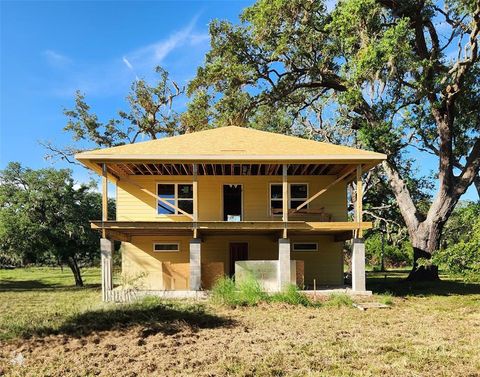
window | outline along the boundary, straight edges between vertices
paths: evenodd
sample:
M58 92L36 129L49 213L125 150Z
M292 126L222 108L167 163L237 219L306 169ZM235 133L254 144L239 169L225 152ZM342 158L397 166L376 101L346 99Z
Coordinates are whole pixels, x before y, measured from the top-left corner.
M308 185L301 183L291 183L289 186L290 195L289 193L290 200L289 205L289 209L294 208L298 206L308 199ZM270 203L271 213L274 215L282 215L282 209L283 189L281 183L272 183L270 186ZM308 208L308 203L306 207Z
M157 186L157 195L162 199L188 213L193 214L193 184L175 183L168 184L164 183L159 183ZM171 215L180 214L182 213L159 200L157 208L157 214L164 215Z
M306 184L291 184L290 187L290 203L289 208L296 208L308 199L308 188Z
M296 252L307 252L318 251L318 244L316 243L311 243L303 242L301 243L293 243L293 251Z
M282 185L280 184L271 184L270 189L270 204L271 212L273 215L277 215L282 214L282 197L283 199Z
M179 250L179 244L177 243L154 243L153 246L153 251L156 252L178 252Z

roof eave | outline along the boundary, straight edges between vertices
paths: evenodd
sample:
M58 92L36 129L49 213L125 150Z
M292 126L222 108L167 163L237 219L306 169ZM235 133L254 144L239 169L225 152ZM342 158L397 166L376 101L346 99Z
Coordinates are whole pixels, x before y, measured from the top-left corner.
M120 154L116 155L104 154L89 154L85 152L75 156L76 159L82 162L86 161L97 162L125 162L129 161L142 162L148 161L151 162L189 162L193 163L198 162L230 162L234 161L243 162L263 162L304 163L319 162L340 163L356 162L354 163L371 162L379 163L387 158L385 154L376 153L361 155L350 155L352 154L338 155L156 155L130 155Z

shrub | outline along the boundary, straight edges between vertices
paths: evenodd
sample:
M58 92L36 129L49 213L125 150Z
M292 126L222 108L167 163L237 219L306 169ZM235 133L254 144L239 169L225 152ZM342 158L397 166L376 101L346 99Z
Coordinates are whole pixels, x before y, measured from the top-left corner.
M386 267L402 267L411 263L412 257L412 249L410 244L406 241L402 242L397 246L393 245L385 238L384 247L384 262ZM374 266L374 271L380 268L381 261L382 247L381 234L377 233L373 233L366 238L366 243L365 247L366 251L366 258L369 265Z
M334 293L329 296L327 301L325 303L326 306L337 307L345 306L350 307L353 305L353 301L351 297L349 295L342 293Z
M300 292L296 285L292 284L287 286L283 292L276 293L270 297L270 300L274 302L281 302L286 303L292 305L312 306L313 304L308 298L308 297Z
M225 276L217 279L211 290L211 298L213 302L219 304L229 306L235 306L238 304L237 299L237 293L234 280L231 278Z
M262 301L266 301L268 297L266 293L263 290L259 282L253 275L249 275L243 280L238 284L238 294L237 301L239 305L248 306L254 306Z
M241 306L255 306L262 302L282 302L292 305L313 306L314 304L292 284L286 287L285 291L270 295L263 291L261 285L254 276L249 276L236 285L233 279L228 277L223 277L217 280L212 289L211 296L212 301L216 304L224 305L232 307Z

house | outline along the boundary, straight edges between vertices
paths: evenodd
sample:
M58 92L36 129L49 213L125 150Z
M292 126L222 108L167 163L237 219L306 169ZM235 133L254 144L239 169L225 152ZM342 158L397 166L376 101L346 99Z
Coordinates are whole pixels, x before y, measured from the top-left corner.
M101 231L102 281L104 300L112 288L112 240L121 240L122 274L127 277L141 276L143 289L157 291L195 291L209 289L219 276L238 274L246 270L257 271L271 290L278 290L292 281L307 287L344 285L342 242L353 237L352 286L353 291L365 291L364 247L362 233L372 225L362 220L362 174L386 159L383 154L252 129L230 126L132 144L80 153L76 155L77 160L103 177L103 218L92 222L92 227ZM354 220L350 222L347 215L347 183L356 181L358 197L354 200L356 204ZM107 182L114 182L116 189L116 220L107 220Z

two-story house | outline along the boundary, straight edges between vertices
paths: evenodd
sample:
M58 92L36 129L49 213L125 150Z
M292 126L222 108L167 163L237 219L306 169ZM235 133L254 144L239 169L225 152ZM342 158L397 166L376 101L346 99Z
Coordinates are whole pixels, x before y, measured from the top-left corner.
M144 289L190 291L209 289L219 276L235 274L237 268L249 265L238 261L254 262L267 261L278 281L277 288L296 281L306 287L328 285L343 285L343 241L353 238L352 290L365 291L364 247L361 233L372 225L362 220L362 174L385 159L385 155L373 152L240 127L223 127L172 137L80 153L75 158L103 177L103 220L92 221L92 227L101 231L102 283L105 300L112 287L112 240L122 241L122 274L132 278L141 274ZM354 221L347 219L347 184L353 180L358 185ZM107 185L109 181L116 185L116 220L107 220Z

